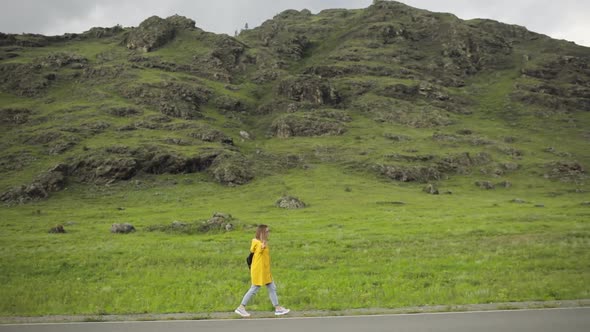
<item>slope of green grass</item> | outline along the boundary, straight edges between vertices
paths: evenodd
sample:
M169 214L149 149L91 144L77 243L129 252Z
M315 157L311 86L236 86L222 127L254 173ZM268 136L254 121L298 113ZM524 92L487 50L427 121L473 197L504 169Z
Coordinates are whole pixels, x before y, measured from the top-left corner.
M543 187L516 187L510 190L478 191L465 179L450 180L443 185L454 194L435 196L420 193L419 186L380 182L370 177L346 173L330 166L315 166L307 170L296 170L280 176L270 176L237 188L227 188L210 182L198 174L143 178L139 184L131 182L104 188L92 188L74 185L48 201L12 208L2 207L0 315L84 314L230 311L237 304L250 283L244 260L253 232L252 224L267 223L272 229L273 274L278 284L281 301L295 310L392 307L438 304L454 304L588 298L590 229L588 206L580 205L584 195L569 193L567 184L556 184L559 196L548 196ZM216 211L229 213L239 220L233 232L196 235L182 235L147 231L147 226L208 219ZM283 210L273 206L275 200L283 194L296 195L309 205L303 210ZM110 224L130 221L138 231L128 235L109 234ZM252 302L252 310L269 310L266 295L261 295ZM64 224L67 234L46 234L47 230L56 224ZM511 203L517 197L527 200L525 204Z

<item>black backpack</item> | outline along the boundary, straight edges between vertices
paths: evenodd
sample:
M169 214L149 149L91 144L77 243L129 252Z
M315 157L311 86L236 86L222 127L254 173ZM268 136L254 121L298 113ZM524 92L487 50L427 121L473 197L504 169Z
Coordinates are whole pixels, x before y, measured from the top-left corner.
M246 261L249 269L251 269L252 260L253 260L254 253L251 253L247 256Z

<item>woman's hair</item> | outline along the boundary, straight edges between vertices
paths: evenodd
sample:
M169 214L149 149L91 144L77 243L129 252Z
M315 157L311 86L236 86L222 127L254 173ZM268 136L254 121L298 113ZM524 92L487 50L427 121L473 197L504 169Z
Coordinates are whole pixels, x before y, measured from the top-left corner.
M266 231L268 228L268 226L264 224L260 224L262 225L258 225L256 232L256 236L255 234L256 239L261 240L263 235Z

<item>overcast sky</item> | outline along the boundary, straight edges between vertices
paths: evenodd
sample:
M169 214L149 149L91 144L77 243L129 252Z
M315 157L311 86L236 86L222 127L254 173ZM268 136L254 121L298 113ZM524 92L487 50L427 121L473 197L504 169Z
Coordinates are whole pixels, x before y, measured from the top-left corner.
M328 8L365 8L371 4L373 0L0 0L0 32L9 33L38 33L46 35L57 35L87 31L92 27L109 27L119 24L126 27L136 26L149 16L156 15L164 18L176 14L188 17L194 20L199 28L211 32L233 34L235 30L242 28L248 23L249 28L253 28L286 9L308 9L315 13ZM581 45L590 46L590 0L585 0L400 0L411 6L437 12L450 12L463 19L480 18L489 18L506 23L522 25L532 31L542 33L554 38L573 41Z

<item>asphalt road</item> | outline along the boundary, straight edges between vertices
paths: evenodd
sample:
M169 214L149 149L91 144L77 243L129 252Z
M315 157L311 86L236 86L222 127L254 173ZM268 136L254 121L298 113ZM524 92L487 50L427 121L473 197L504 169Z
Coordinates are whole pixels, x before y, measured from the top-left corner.
M0 332L26 332L31 331L54 332L84 331L88 332L107 331L146 332L223 331L256 332L272 331L289 332L311 331L334 332L382 331L411 332L435 331L464 332L508 332L512 331L525 332L590 332L590 307L580 308L497 311L450 313L408 314L390 315L334 317L310 318L291 318L285 317L266 319L199 320L193 321L112 322L86 323L0 325Z

